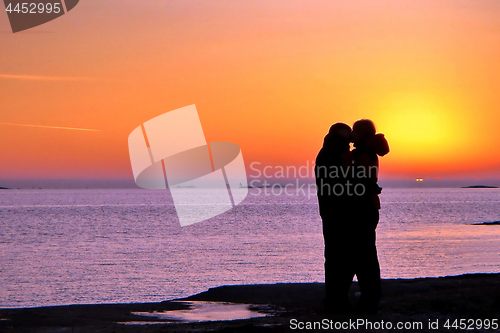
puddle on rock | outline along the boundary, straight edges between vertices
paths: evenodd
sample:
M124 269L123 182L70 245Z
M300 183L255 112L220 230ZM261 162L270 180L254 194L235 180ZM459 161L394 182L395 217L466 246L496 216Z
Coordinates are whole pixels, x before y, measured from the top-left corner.
M171 322L155 321L130 321L126 322L117 322L118 324L127 325L161 325L168 324Z
M175 322L193 322L216 321L220 321L246 319L269 316L269 314L259 312L259 310L270 312L266 305L255 305L224 302L215 302L191 301L189 302L182 302L190 305L190 309L165 311L159 312L132 312L131 314L139 316L154 318L158 320L166 320L162 323ZM127 322L122 324L134 325L135 324L147 324L152 322Z

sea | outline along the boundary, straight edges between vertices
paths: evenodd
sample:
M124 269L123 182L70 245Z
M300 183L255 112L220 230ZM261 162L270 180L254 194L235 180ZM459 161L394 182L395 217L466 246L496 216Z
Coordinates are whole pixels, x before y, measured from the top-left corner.
M253 188L241 204L219 216L185 227L180 226L172 199L168 191L135 189L23 190L0 190L0 308L13 308L76 304L154 302L184 297L221 285L282 283L291 282L324 282L323 240L316 196L306 192L279 193ZM377 243L382 278L408 278L433 277L471 273L498 273L500 269L500 225L479 224L500 220L500 189L414 188L409 189L385 188L381 195L382 206L380 223L377 229Z

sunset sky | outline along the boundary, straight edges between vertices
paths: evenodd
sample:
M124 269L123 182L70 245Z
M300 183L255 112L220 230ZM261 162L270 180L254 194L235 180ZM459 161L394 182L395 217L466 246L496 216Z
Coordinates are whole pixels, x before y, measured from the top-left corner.
M313 161L331 124L340 121L351 124L359 118L371 118L390 143L392 152L381 160L381 179L500 179L500 1L442 1L316 1L312 0L192 1L83 0L69 13L44 25L16 34L12 34L6 13L0 14L0 181L15 187L15 180L61 179L108 179L133 181L127 143L128 136L133 129L155 116L187 105L196 104L207 141L228 141L240 145L247 166L256 161L266 165L300 166ZM98 131L64 129L51 127L84 128ZM40 125L48 127L17 126L12 124Z

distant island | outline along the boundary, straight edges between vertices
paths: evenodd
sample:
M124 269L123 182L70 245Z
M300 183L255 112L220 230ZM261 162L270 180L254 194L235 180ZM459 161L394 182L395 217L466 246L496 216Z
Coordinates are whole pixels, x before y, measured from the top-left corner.
M472 225L500 225L500 221L493 221L491 222L487 222L475 223Z
M470 186L462 187L463 188L499 188L495 186L479 185L474 185Z
M0 190L5 190L10 189L5 187L0 187Z

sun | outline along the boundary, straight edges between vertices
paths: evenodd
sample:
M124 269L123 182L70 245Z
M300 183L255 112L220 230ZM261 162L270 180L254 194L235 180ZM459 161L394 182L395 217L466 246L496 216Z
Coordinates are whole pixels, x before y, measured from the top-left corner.
M444 150L448 147L452 146L457 134L455 120L451 112L441 103L439 103L432 99L419 96L404 96L406 97L393 100L385 109L377 124L381 132L385 133L393 147L401 148L414 154L419 152Z
M422 108L408 109L395 112L390 118L389 125L384 129L393 139L405 144L413 146L442 145L450 138L448 123L445 115L436 110Z

